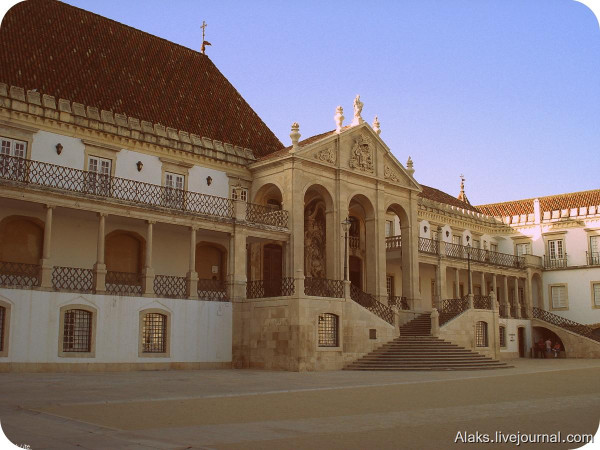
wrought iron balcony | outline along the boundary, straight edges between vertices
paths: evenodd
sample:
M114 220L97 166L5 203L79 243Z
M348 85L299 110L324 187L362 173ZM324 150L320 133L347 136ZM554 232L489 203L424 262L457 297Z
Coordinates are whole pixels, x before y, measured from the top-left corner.
M197 291L199 299L204 300L227 302L229 298L227 294L227 290L224 282L219 280L205 279L198 279L198 287Z
M341 280L334 280L330 279L306 277L304 281L304 290L306 295L313 296L335 298L344 298L344 282Z
M439 242L436 240L425 238L420 237L418 243L419 248L419 252L437 255L439 254Z
M0 286L5 287L29 288L39 286L40 282L40 265L0 261Z
M0 155L0 182L11 182L20 185L44 187L58 192L65 192L120 201L134 205L162 209L200 216L210 219L234 219L234 208L232 199L194 192L181 190L113 176L100 174L53 164L4 155ZM270 225L282 228L288 228L288 211L274 210L266 206L247 203L246 220L251 223Z
M547 269L559 269L568 267L567 256L565 252L564 257L558 258L554 257L553 259L551 256L547 255L544 256L544 268Z
M185 277L162 275L155 275L154 280L154 292L157 297L176 298L180 299L187 298L187 283Z
M94 276L93 269L88 269L73 267L69 267L55 266L52 271L52 285L55 290L63 290L73 292L92 293L94 290Z
M283 278L278 280L258 280L248 281L246 287L246 295L248 299L290 296L294 294L295 290L295 282L294 278Z
M589 265L600 265L600 252L586 252L586 257L588 266Z
M142 296L142 280L141 274L135 273L111 271L107 271L105 280L106 286L106 292L109 294L119 295Z
M473 297L473 305L474 309L484 309L489 310L493 309L492 306L491 296L475 295Z

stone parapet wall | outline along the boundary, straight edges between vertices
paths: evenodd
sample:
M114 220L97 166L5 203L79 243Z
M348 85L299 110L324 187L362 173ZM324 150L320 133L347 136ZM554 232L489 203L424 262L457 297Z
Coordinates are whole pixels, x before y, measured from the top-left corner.
M482 310L470 309L448 322L440 328L438 337L468 349L492 358L497 358L499 353L498 320L497 313L489 310ZM482 320L488 324L488 347L477 347L475 343L475 323Z

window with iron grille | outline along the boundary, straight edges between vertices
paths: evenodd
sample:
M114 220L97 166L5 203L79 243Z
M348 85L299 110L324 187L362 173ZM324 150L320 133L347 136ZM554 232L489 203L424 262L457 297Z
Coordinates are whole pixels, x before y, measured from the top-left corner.
M388 298L390 298L395 295L394 282L394 276L388 276L390 275L386 276L386 285Z
M319 316L318 321L318 347L339 347L338 338L338 316L334 314L326 313Z
M142 338L143 340L143 353L166 353L167 335L167 316L159 313L148 313L144 315L143 322Z
M600 307L600 282L596 283L592 283L592 289L593 303L595 307Z
M73 309L65 311L64 316L63 345L63 352L91 352L92 325L92 313L88 311L79 309Z
M500 347L506 347L506 327L502 326L500 326L499 329L499 333Z
M6 308L1 306L0 307L0 351L1 353L4 349L4 342L5 328Z
M475 337L476 343L476 347L488 347L488 342L487 323L479 320L476 324L476 333Z

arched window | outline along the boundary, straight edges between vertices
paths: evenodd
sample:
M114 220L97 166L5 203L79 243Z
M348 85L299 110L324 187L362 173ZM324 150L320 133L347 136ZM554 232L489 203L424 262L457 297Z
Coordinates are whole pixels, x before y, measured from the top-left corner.
M83 353L91 351L92 337L92 312L80 309L69 309L64 312L63 325L63 335L62 346L63 352L76 352Z
M499 335L500 347L505 347L507 346L506 339L506 327L502 326L500 326L499 329Z
M476 324L475 335L475 339L476 347L488 347L488 328L487 323L479 320Z
M167 315L156 312L145 313L143 317L142 332L142 353L167 353Z
M338 316L330 313L320 314L318 320L318 347L339 347L338 332Z

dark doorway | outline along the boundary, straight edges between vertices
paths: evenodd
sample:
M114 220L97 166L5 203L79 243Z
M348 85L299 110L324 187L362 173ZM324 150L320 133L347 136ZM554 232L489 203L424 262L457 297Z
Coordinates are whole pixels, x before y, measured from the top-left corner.
M349 278L351 283L357 287L362 290L362 262L360 258L355 256L349 256Z
M519 357L525 357L525 328L519 326L518 331L518 341Z
M283 263L282 252L282 246L275 244L268 244L264 246L263 261L263 279L266 298L267 297L281 296L282 284Z

